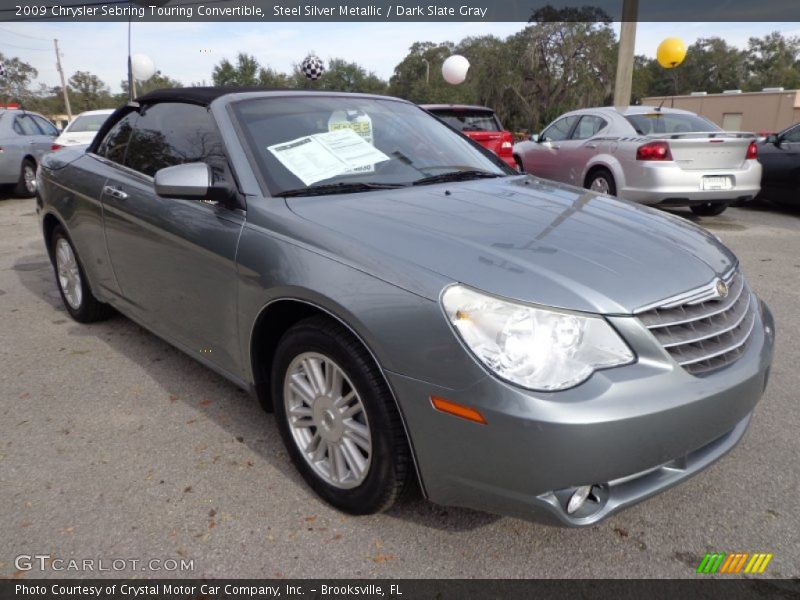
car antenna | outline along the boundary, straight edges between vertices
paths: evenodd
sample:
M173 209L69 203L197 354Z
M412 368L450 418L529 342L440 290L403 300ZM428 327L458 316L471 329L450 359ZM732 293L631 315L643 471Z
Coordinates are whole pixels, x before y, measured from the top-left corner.
M667 98L666 95L662 100L658 107L655 110L655 111L660 113Z

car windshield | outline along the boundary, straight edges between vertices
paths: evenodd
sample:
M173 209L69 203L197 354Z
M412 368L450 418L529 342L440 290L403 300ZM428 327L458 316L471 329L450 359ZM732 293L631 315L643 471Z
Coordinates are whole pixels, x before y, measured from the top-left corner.
M435 109L430 111L452 127L460 131L466 132L473 131L501 131L501 127L497 119L493 113L488 111L481 111L454 109Z
M625 117L638 133L642 135L661 134L672 134L692 132L722 131L717 125L697 115L688 114L655 112L643 114L629 115Z
M67 131L71 133L88 132L97 132L109 116L109 114L96 114L94 115L80 115L69 125Z
M443 181L507 175L512 172L492 155L447 127L417 106L396 100L353 96L310 96L304 95L261 98L236 102L233 108L245 138L272 195L301 195L305 192L342 193Z

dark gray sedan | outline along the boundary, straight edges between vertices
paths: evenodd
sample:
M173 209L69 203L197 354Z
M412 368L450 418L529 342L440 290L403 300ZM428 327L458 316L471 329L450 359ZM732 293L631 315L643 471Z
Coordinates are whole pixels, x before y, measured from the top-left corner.
M734 447L743 435L767 383L774 339L772 314L750 289L734 255L710 234L684 220L593 192L515 173L492 154L408 102L370 95L193 89L154 92L115 112L85 152L66 149L46 157L39 175L38 212L66 310L80 323L106 318L113 307L255 395L275 416L291 457L310 487L337 508L358 515L387 509L414 479L431 501L576 526L590 524L696 474Z

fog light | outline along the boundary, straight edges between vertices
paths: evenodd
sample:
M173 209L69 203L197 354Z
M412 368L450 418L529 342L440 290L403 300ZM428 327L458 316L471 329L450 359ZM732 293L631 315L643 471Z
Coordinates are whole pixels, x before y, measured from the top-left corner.
M569 501L567 507L567 513L572 514L581 508L591 493L592 485L582 486L576 489Z

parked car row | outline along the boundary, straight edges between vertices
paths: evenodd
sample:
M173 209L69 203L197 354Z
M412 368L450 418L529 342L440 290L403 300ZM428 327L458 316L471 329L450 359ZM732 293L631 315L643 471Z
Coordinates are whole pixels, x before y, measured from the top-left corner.
M20 109L0 109L0 185L13 185L13 195L20 197L32 197L36 191L36 171L44 155L67 146L89 144L113 110L88 111L80 114L61 132L45 117L40 114Z

